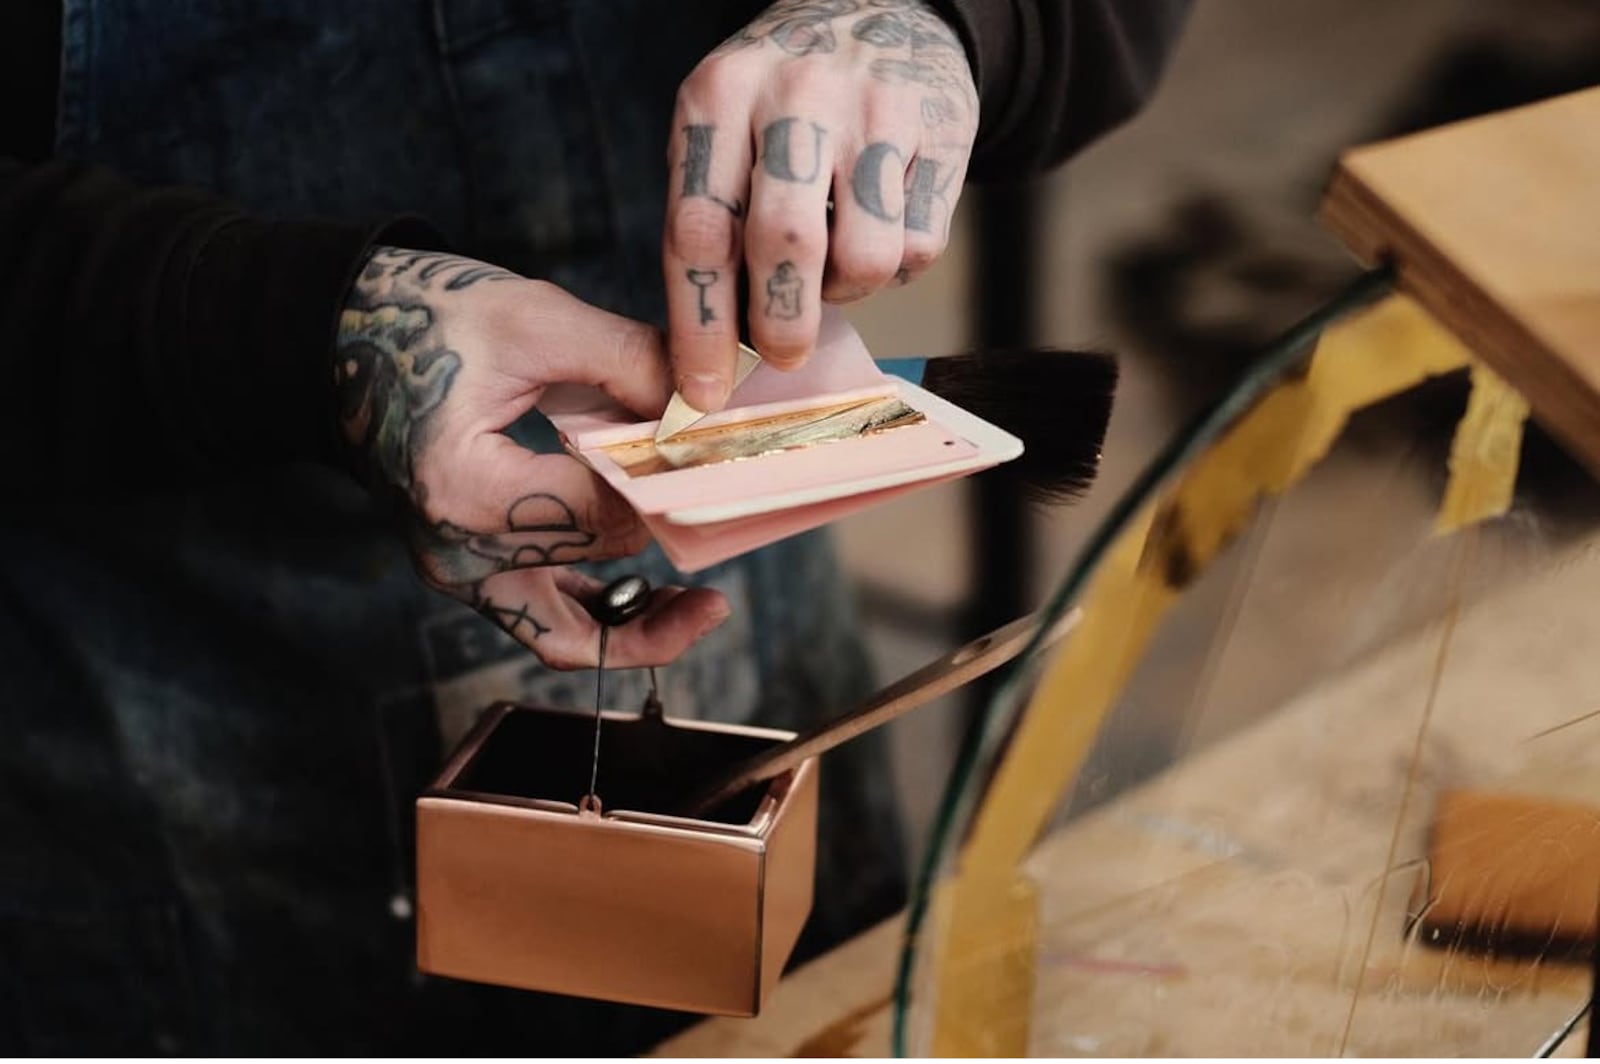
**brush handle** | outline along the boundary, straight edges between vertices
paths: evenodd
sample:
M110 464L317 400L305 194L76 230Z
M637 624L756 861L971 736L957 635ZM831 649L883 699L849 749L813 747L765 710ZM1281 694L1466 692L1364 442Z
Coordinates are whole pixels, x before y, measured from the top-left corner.
M1030 614L987 634L921 668L885 688L846 714L737 764L696 791L676 808L675 814L690 817L699 816L748 788L792 769L804 762L901 716L1007 663L1031 644L1040 622L1039 614ZM1065 635L1076 623L1080 611L1072 609L1046 633L1039 647L1048 647Z

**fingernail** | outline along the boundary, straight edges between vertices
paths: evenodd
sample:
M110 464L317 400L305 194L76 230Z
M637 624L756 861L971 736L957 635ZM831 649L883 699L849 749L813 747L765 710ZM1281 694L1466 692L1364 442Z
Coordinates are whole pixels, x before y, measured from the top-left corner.
M723 608L707 618L696 633L695 638L699 639L724 623L731 614L731 609Z
M769 355L765 359L768 364L782 372L790 372L798 369L808 361L811 351L807 349L796 352L783 351Z
M683 375L679 383L679 390L685 401L698 410L710 412L721 409L728 397L728 381L720 375L708 373L692 373Z

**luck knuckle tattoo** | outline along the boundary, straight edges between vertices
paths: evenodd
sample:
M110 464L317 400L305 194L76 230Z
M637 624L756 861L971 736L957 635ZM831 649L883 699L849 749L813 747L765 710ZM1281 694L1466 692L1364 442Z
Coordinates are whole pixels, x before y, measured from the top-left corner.
M737 196L719 194L719 189L713 187L712 170L714 154L716 150L717 126L709 123L690 123L682 126L683 147L681 199L695 199L715 203L735 218L743 217L744 207Z
M859 208L870 216L886 223L898 223L903 215L903 207L896 205L892 207L885 200L901 198L892 191L903 184L906 155L890 141L872 141L864 147L853 164L850 181L852 199Z
M908 233L941 234L952 208L950 195L957 169L930 158L919 157L913 160L906 181L904 224Z
M763 172L768 176L787 183L813 185L823 176L824 170L822 163L828 131L820 124L792 115L785 115L766 124L762 129L760 163Z

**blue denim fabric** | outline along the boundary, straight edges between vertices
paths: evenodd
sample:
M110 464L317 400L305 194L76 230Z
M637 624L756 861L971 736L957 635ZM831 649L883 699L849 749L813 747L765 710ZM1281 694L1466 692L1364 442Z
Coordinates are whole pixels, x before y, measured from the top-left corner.
M582 706L593 695L593 674L554 674L472 612L423 588L383 514L363 492L332 470L284 465L125 505L87 497L4 520L0 544L0 1051L19 1053L632 1053L685 1021L682 1016L419 977L413 962L411 802L477 710L502 697ZM638 317L662 320L659 262L668 128L676 85L702 54L753 14L758 3L663 5L657 0L446 0L380 4L355 0L67 0L59 151L109 163L141 178L214 188L264 213L364 217L410 211L432 218L464 251L555 281L591 302ZM663 677L669 712L800 728L839 711L872 685L850 600L825 535L805 535L697 576L733 598L734 619ZM884 749L874 738L832 755L826 767L817 907L802 955L890 913L902 902L901 858ZM681 579L655 549L640 559L595 568L598 576L638 570L659 584ZM608 678L613 704L629 708L643 692L642 675ZM551 445L535 418L526 438Z

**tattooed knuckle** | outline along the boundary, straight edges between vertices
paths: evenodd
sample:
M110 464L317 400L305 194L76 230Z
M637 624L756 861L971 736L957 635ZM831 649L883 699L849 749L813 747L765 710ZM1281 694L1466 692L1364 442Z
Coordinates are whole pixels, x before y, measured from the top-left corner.
M798 224L795 219L779 212L767 217L759 231L752 227L749 241L757 256L794 263L815 264L822 262L828 251L828 234L823 227Z
M688 199L678 202L668 232L669 248L678 257L686 262L703 265L724 265L733 258L737 234L736 221L728 210L709 200Z
M823 64L816 61L801 61L787 63L779 68L775 75L775 83L778 89L778 97L788 109L804 112L821 110L817 105L838 93L837 76Z
M908 241L900 264L913 274L919 273L929 268L939 257L944 249L944 241L940 239L927 239L929 240Z
M781 370L791 370L803 365L811 353L811 344L814 338L808 339L805 331L799 323L783 323L767 328L758 335L764 360Z
M868 132L866 143L878 140L903 140L919 128L914 95L899 87L873 81L861 88L858 105L860 128Z
M546 666L557 671L573 671L593 666L593 662L588 660L578 652L577 648L565 643L554 645L541 645L538 649L539 656Z
M601 495L583 504L579 522L582 527L593 530L597 535L597 539L591 541L584 553L584 560L595 560L617 556L617 544L628 537L639 524L638 516L627 504L611 496ZM567 561L576 560L568 557Z
M848 243L836 242L830 252L835 276L841 289L850 291L875 290L892 278L900 263L899 249L880 241L852 241Z
M703 115L717 110L748 89L751 78L739 56L711 56L701 61L679 87L677 102L680 114Z
M614 539L615 549L620 556L629 556L637 554L649 546L652 538L648 530L640 522L634 522L632 526L622 532Z

